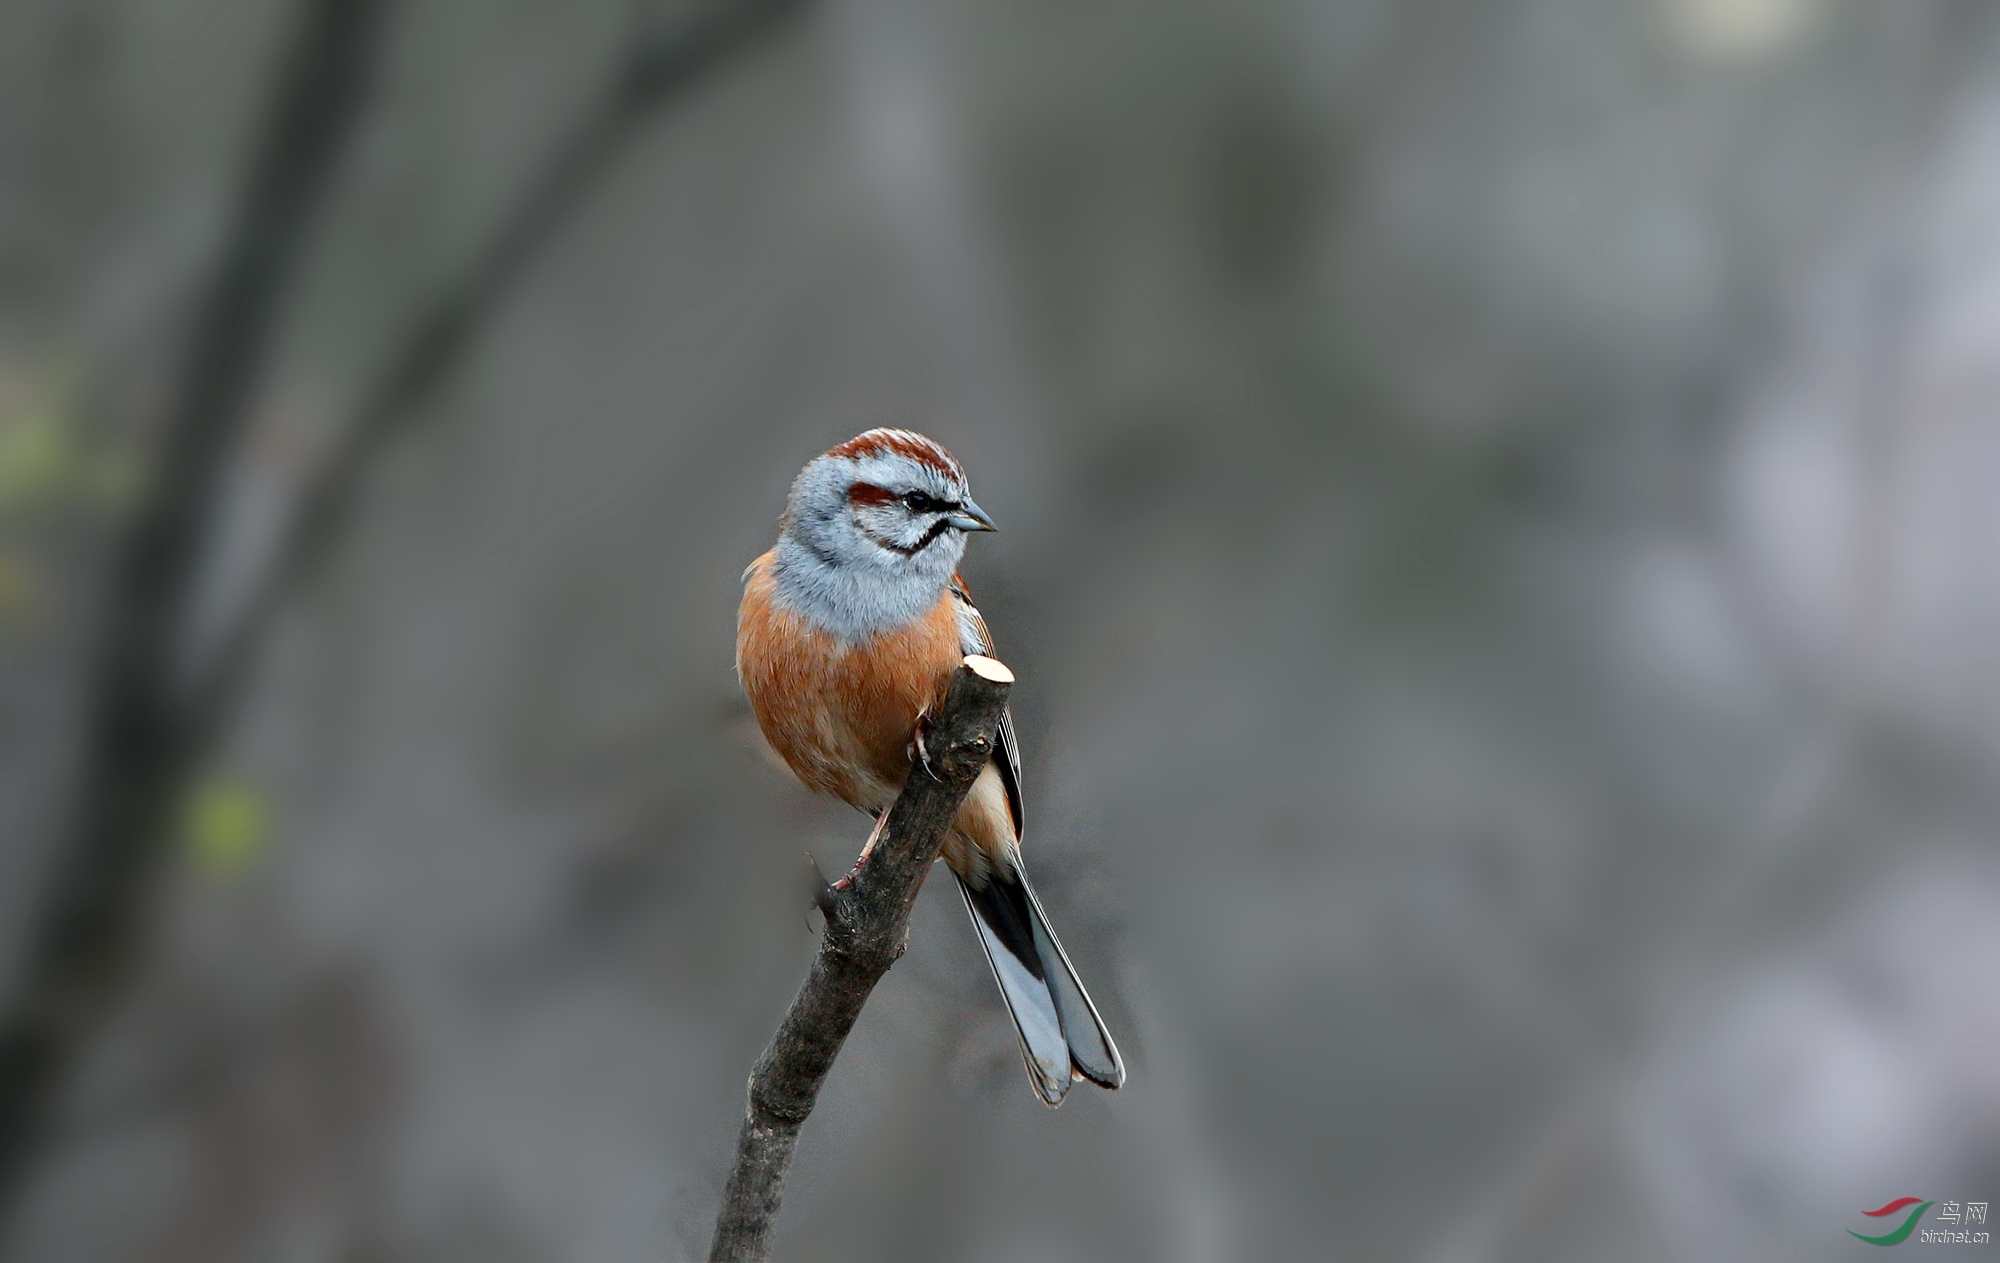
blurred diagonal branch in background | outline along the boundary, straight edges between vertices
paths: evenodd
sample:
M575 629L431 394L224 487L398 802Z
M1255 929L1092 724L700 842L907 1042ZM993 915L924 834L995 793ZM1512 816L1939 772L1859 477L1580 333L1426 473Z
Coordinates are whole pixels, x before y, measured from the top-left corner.
M765 1259L799 1132L813 1108L825 1078L875 985L904 951L911 909L962 800L992 757L994 736L1014 678L998 661L974 656L954 675L946 701L925 734L930 766L914 765L882 824L866 863L858 866L844 890L821 886L818 901L827 923L809 975L754 1068L748 1088L748 1105L711 1250L711 1263L751 1263Z
M311 223L366 96L367 74L383 29L381 0L310 0L289 53L229 236L195 320L178 395L165 426L147 496L127 529L109 581L69 822L51 864L47 894L38 901L20 980L0 1017L0 1213L10 1207L51 1117L55 1096L112 997L135 947L183 784L228 716L265 630L283 597L343 522L366 467L407 422L537 251L546 244L648 112L680 95L803 6L802 0L719 0L678 29L636 41L596 105L545 160L492 239L428 307L308 484L268 571L202 662L196 687L183 690L189 646L183 643L223 480L243 431L251 395Z
M420 414L419 405L449 370L505 292L576 207L592 183L652 110L673 100L804 7L804 0L719 0L674 33L636 42L603 95L544 161L494 235L458 277L444 286L341 430L333 448L301 492L287 528L261 581L250 592L237 619L220 634L191 706L199 729L206 731L222 720L254 657L264 631L292 584L308 571L351 509L362 476L374 457Z
M103 1010L131 953L168 818L194 754L173 689L188 601L227 465L288 284L302 255L306 234L366 96L366 80L382 25L380 0L312 0L301 18L222 254L194 320L178 394L166 420L151 481L113 560L95 654L74 800L35 919L20 981L0 1024L0 1208L7 1206L50 1115L52 1096Z

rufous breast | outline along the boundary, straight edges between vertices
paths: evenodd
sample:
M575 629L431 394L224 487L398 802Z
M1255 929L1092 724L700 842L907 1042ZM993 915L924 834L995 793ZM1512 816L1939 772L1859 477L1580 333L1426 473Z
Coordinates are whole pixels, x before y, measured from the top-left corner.
M808 788L837 796L862 810L877 811L891 802L909 769L909 748L918 713L940 705L951 675L962 660L958 616L950 592L942 592L936 605L908 624L847 644L786 607L777 595L772 552L767 552L751 565L738 618L737 670L759 724L773 748Z

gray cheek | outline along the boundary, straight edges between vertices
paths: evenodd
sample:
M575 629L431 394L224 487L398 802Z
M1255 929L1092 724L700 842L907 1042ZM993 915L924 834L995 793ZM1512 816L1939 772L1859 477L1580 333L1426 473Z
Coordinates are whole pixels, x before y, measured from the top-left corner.
M885 512L878 532L882 538L894 541L904 549L913 548L921 537L922 524L911 519L907 514L898 512Z

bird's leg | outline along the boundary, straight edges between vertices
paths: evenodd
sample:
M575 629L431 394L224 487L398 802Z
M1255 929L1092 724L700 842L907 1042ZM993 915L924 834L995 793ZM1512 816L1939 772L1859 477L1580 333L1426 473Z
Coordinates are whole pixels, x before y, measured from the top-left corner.
M932 767L924 740L924 732L929 725L927 707L916 716L909 753L913 761L921 765L927 774L942 784L942 779ZM877 815L875 825L849 874L831 885L830 889L838 891L849 889L854 878L866 862L884 827L888 813L886 807Z
M832 884L829 889L839 891L847 890L862 867L866 862L883 829L889 812L885 809L877 814L875 824L850 873Z

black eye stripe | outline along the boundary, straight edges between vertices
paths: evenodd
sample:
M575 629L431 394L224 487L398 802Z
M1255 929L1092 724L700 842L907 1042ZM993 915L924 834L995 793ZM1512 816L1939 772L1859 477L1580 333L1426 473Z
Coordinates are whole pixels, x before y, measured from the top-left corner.
M876 538L875 542L888 549L908 557L912 557L926 548L950 528L950 520L941 518L928 528L915 544L906 546L894 542Z

